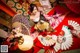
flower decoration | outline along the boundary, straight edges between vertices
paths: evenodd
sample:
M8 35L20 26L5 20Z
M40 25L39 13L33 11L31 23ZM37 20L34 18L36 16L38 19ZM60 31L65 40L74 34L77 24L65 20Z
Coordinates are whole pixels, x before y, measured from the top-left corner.
M16 4L12 1L8 1L7 4L9 7L12 7Z
M22 14L23 13L22 10L18 10L17 12L18 14Z
M18 2L16 5L16 8L21 9L22 7Z

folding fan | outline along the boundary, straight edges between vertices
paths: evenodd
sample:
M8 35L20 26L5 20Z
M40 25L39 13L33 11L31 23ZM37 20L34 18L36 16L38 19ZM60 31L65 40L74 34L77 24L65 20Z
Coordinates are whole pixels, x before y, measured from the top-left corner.
M48 36L44 37L41 35L39 36L38 37L39 41L45 46L49 46L54 45L54 44L56 41L57 36L53 35L55 36L46 35Z
M12 22L12 23L17 22L18 22L25 24L29 29L31 27L30 24L28 17L29 16L25 16L21 14L17 14L13 17Z
M14 16L12 20L12 28L17 28L15 27L21 26L22 30L23 35L24 34L27 34L28 33L28 36L30 32L28 32L30 28L31 27L30 22L28 19L28 16L25 16L21 14L18 14Z
M64 32L65 33L62 38L62 43L60 43L57 41L54 47L54 48L56 52L61 49L61 50L65 50L69 49L69 46L70 48L73 42L72 35L70 31L67 26L63 26L62 29Z
M27 17L23 15L20 14L16 15L13 17L12 23L12 27L16 29L12 29L16 32L15 36L18 37L20 37L21 35L22 39L19 39L18 43L19 41L18 45L18 48L23 51L26 51L31 49L33 45L33 39L30 35L30 30L29 32L31 25L30 27L30 23ZM20 31L20 32L19 33L19 31Z
M79 23L76 22L72 20L68 20L68 24L73 27L76 32L72 32L75 33L77 35L79 35L80 31L80 27Z
M79 30L80 30L80 26L79 23L76 22L71 20L68 20L68 24L71 25L74 29Z

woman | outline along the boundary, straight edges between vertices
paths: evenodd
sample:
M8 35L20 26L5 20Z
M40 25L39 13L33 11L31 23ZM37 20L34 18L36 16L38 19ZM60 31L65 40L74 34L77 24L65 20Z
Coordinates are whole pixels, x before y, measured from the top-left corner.
M37 23L40 19L40 12L38 10L37 6L35 4L31 4L29 8L30 14L30 20L31 20L35 23Z
M30 4L29 10L30 14L30 20L31 20L35 23L39 22L41 20L47 21L46 20L43 15L42 13L42 9L41 11L35 4Z

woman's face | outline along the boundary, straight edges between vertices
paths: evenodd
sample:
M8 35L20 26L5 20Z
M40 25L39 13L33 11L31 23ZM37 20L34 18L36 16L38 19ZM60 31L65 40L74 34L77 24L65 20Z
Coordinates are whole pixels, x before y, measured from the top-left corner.
M58 42L61 43L63 42L63 36L58 36Z
M32 13L34 14L38 11L36 7L35 6Z

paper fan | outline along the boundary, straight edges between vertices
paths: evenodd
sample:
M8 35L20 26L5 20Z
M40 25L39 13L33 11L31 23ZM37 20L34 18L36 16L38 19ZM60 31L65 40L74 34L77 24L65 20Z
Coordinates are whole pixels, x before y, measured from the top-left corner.
M56 52L58 52L59 49L60 51L61 45L61 44L57 42L56 43L54 47L53 47Z
M62 29L65 33L63 37L64 42L61 44L61 49L64 50L69 49L69 46L70 48L73 42L72 35L70 31L67 26L63 26Z
M66 41L61 44L61 48L62 50L66 50L70 48L68 47L71 47L73 40L72 42L72 37L70 36L66 36L68 37L64 37L65 40Z
M54 44L56 41L57 40L53 39L53 37L49 35L48 35L45 37L44 38L41 34L39 37L38 35L38 38L43 45L45 46L49 46L54 45Z
M21 27L22 29L22 33L24 34L28 34L28 36L30 32L29 31L31 26L29 20L28 21L28 16L25 16L21 14L18 14L14 16L12 20L12 28Z
M80 33L80 27L79 23L78 23L74 21L70 20L69 19L68 24L74 28L75 31L76 29L76 32L72 32L77 35Z
M28 16L25 16L21 14L17 14L13 17L12 22L12 23L17 22L23 23L23 24L29 28L31 27L30 23L28 19Z
M80 26L77 22L70 20L68 20L68 24L72 26L74 29L79 30L80 30Z
M62 29L64 32L65 33L63 37L62 38L62 43L60 43L57 41L54 47L54 48L56 52L61 49L64 50L69 49L69 46L70 48L73 42L72 35L70 31L67 26L63 26Z
M15 27L13 28L17 27L21 27L20 31L21 29L22 31L20 32L27 35L31 35L30 34L29 28L24 24L19 22L14 22L12 25L12 27ZM13 30L15 30L14 28ZM16 32L17 32L17 31L16 30Z
M19 49L23 51L25 51L30 50L33 46L33 39L30 35L30 32L28 27L22 23L18 22L14 22L12 26L14 27L18 27L17 28L12 30L15 32L16 32L15 37L21 37L23 38L19 39L18 46Z

